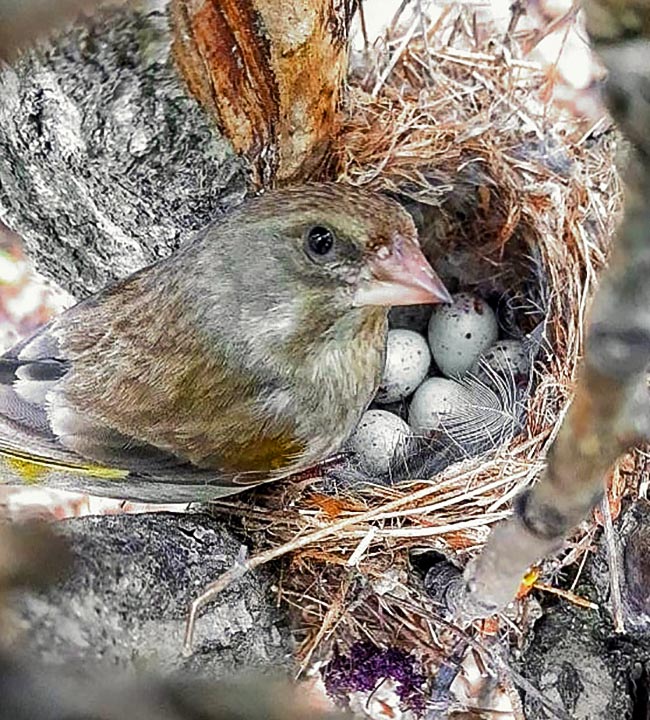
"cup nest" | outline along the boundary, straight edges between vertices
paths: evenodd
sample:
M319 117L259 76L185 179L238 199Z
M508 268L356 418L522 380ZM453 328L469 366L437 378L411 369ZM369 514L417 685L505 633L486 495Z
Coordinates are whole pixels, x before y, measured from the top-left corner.
M489 19L480 20L466 7L445 10L434 23L414 14L412 22L393 21L383 41L353 56L331 163L338 181L390 193L401 199L414 214L426 253L444 277L460 289L478 292L500 307L500 314L523 334L537 333L540 341L525 402L525 425L476 457L459 458L432 477L420 477L395 486L376 485L355 493L326 494L312 483L275 485L270 493L262 487L244 504L235 499L216 503L217 510L238 517L261 550L275 549L289 558L278 592L280 598L299 610L299 656L304 668L335 646L338 653L362 641L412 652L432 676L459 637L417 579L413 557L420 552L433 550L461 566L483 546L491 525L509 515L512 497L537 478L571 397L589 304L621 212L620 141L607 119L587 119L553 101L554 74L530 58L531 33L498 32ZM578 560L594 523L585 523L554 567ZM516 606L510 622L496 632L507 633L523 622ZM617 473L633 477L636 460L628 457Z

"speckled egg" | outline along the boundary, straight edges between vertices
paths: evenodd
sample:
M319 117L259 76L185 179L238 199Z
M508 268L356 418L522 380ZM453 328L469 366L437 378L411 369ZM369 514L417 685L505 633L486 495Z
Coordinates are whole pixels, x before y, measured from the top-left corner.
M493 373L513 377L517 380L528 377L530 369L530 360L522 342L517 340L500 340L488 348L477 360L472 367L471 372L483 380L489 380Z
M396 453L405 452L411 432L407 423L397 416L384 410L368 410L362 417L356 429L346 445L347 449L355 454L366 472L376 475L381 475L387 472Z
M480 354L496 342L498 335L498 326L495 313L482 298L468 293L458 293L453 296L453 304L436 306L429 321L428 338L433 356L442 373L449 377L462 376L474 365Z
M431 355L426 339L418 333L405 329L389 330L387 338L386 357L381 382L374 401L383 404L396 402L410 395L420 384L426 376L431 362Z
M409 424L414 433L437 429L446 416L449 417L458 414L459 410L469 402L468 391L462 386L453 380L437 377L433 377L425 381L418 389L412 399L409 410Z
M398 306L391 308L388 316L390 329L405 329L424 334L426 334L428 325L433 309L434 305L410 305L406 306Z

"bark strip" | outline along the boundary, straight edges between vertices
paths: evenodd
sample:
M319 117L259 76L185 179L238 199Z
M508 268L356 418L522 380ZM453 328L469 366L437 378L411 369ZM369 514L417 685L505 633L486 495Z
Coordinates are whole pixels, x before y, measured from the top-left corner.
M220 130L233 144L234 148L251 159L257 185L264 185L317 175L331 138L336 131L336 107L346 65L344 19L332 0L293 0L281 3L271 0L171 0L174 43L174 56L191 92L215 118Z

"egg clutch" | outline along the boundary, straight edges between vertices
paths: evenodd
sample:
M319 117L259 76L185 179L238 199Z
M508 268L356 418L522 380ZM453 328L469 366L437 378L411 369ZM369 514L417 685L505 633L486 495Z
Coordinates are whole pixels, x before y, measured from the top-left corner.
M475 455L500 443L507 434L511 435L523 425L523 399L530 380L532 345L525 339L499 338L499 323L495 312L485 299L467 292L453 294L453 304L434 306L421 305L393 308L390 313L385 363L381 383L370 409L365 412L346 447L360 473L378 480L397 480L405 472L436 472L447 464L463 457Z

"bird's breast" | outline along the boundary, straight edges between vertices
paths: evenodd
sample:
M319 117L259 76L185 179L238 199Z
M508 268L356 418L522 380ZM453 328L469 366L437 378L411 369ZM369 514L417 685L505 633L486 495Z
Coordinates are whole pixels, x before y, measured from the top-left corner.
M310 395L304 401L306 411L301 412L301 425L309 427L312 434L330 441L325 455L337 451L353 431L362 414L372 400L381 378L385 349L386 318L383 309L379 309L363 318L352 337L339 338L335 336L323 342L310 360L307 369L309 376L303 390Z

